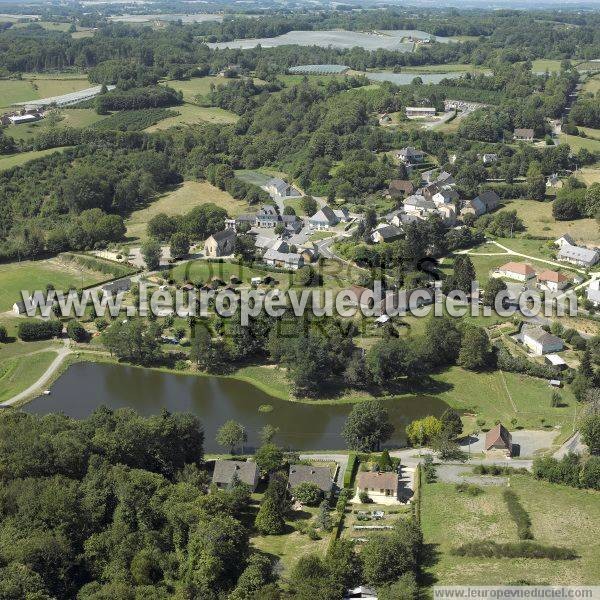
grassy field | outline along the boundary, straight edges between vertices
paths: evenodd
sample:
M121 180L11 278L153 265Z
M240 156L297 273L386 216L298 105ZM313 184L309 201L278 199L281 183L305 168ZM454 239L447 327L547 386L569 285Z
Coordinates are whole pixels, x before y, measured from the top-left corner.
M537 429L542 427L540 419L544 418L546 427L556 427L557 438L554 443L559 443L572 433L573 417L577 408L574 398L569 388L564 388L560 391L564 406L557 408L551 408L552 389L548 387L546 381L518 374L498 371L479 373L469 372L457 366L433 376L430 381L418 387L406 390L405 394L391 397L400 399L404 397L421 394L435 397L461 412L466 433L482 427L475 424L479 418L485 421L483 427L492 428L498 419L512 427L511 420L516 417L518 427ZM289 384L283 369L255 366L240 369L235 376L255 384L270 394L283 399L291 399ZM339 403L358 402L374 398L369 392L357 392L351 391L334 397L325 397L315 402L332 401Z
M229 124L234 123L238 120L238 116L230 112L220 108L210 107L203 107L192 104L186 103L180 106L173 107L173 109L179 113L177 116L169 117L146 129L146 131L152 131L165 130L176 126L193 125L205 122L220 124Z
M59 129L68 127L75 128L83 128L106 118L106 116L98 115L94 109L80 109L71 108L60 110L61 120L54 126ZM48 132L52 128L48 119L44 119L30 124L12 125L6 128L6 134L18 140L23 140L34 137L39 134Z
M593 77L591 77L586 80L583 86L583 91L586 92L597 93L600 89L600 75L596 75Z
M81 76L75 77L67 77L63 78L58 74L55 79L45 78L28 78L21 80L4 80L0 81L0 108L8 108L12 103L21 102L65 94L87 88L91 86L87 78Z
M225 85L232 80L221 77L208 76L202 77L192 78L188 80L181 81L175 80L169 80L162 82L166 85L174 89L183 93L184 100L188 102L195 102L198 95L204 96L211 91L211 86Z
M571 561L553 561L545 559L489 559L451 556L450 550L464 542L482 540L517 541L516 529L502 497L503 486L486 486L484 493L476 497L457 492L454 485L438 483L423 485L422 526L425 540L434 554L433 564L428 570L434 584L441 585L479 584L490 585L503 585L518 581L526 581L532 584L571 585L596 584L600 565L600 496L598 492L575 489L535 480L531 476L511 476L510 485L531 517L533 535L537 542L573 548L580 557Z
M10 310L14 302L21 299L21 290L45 290L48 283L52 283L56 289L68 290L71 286L78 287L90 285L98 281L106 280L108 275L79 268L72 264L55 258L41 261L26 261L4 264L0 264L0 312Z
M254 185L261 186L274 177L282 178L287 180L287 174L272 168L263 168L259 170L240 169L235 171L236 176L241 180ZM296 200L290 199L291 204Z
M12 397L16 394L26 389L42 376L56 356L56 352L46 351L24 356L8 358L1 361L0 372L0 403ZM0 348L0 357L2 357L2 348Z
M439 73L462 72L489 72L489 69L483 68L482 67L466 63L446 64L441 63L441 64L426 65L410 67L402 67L400 72L405 73L413 73L417 74L422 73Z
M559 141L564 144L568 144L575 153L582 148L585 148L591 152L600 152L600 141L598 140L587 138L583 138L579 136L568 135L563 133L561 133L559 137Z
M230 195L207 182L186 181L175 189L161 196L145 208L135 211L126 221L127 231L126 235L131 238L142 239L146 238L146 226L149 220L158 213L165 213L169 215L180 215L199 205L212 202L226 209L231 216L249 211L249 207L245 202L235 199Z
M516 210L518 215L523 221L527 229L526 233L536 236L555 238L568 232L576 241L600 243L600 235L596 221L592 219L582 219L571 221L556 221L552 214L552 203L526 200L515 200L507 203L501 210Z
M552 59L537 59L532 62L532 72L559 72L561 68L561 61Z
M600 169L588 167L585 167L580 169L576 172L575 176L580 179L589 186L595 183L600 183Z
M6 155L0 156L0 171L6 170L16 166L20 166L28 162L48 155L61 150L61 148L53 148L44 150L27 152L11 155Z

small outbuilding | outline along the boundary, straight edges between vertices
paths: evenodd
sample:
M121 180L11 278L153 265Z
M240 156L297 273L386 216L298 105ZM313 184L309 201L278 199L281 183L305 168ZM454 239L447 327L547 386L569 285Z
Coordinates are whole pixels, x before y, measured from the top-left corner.
M486 433L484 449L485 449L486 454L499 454L504 456L510 458L512 454L512 437L510 433L502 424L498 424L492 429Z

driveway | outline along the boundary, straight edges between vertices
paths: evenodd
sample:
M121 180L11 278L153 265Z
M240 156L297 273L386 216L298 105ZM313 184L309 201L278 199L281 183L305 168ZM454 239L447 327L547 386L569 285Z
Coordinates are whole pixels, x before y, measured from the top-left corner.
M508 478L503 476L495 476L477 475L472 473L473 465L440 464L436 466L437 481L444 483L466 483L486 486L487 485L506 485Z
M545 431L539 430L519 430L512 432L512 445L518 445L518 454L515 458L532 458L542 450L551 448L554 440L559 433L554 430ZM481 433L476 436L470 436L470 451L473 453L480 453L484 452L485 433ZM459 443L465 452L469 452L469 442L467 438Z
M576 432L554 453L553 458L560 459L569 453L582 454L587 450L587 446L581 441L581 436L579 432Z

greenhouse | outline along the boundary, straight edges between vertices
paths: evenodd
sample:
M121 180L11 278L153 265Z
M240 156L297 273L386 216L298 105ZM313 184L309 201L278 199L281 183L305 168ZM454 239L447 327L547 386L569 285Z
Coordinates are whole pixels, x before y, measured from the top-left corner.
M301 65L289 68L289 73L294 74L302 74L325 75L343 74L350 69L348 66L331 64L325 64L321 65L317 64L318 65Z

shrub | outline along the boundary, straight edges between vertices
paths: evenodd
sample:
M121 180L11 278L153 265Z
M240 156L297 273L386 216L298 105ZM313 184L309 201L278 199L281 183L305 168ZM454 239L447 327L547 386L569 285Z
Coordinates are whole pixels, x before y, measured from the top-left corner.
M61 335L63 326L61 322L57 320L42 321L40 320L28 320L20 323L18 329L18 337L24 341L29 341L50 339Z
M66 329L69 338L77 342L86 342L89 338L89 334L81 324L76 320L72 320L68 322Z
M533 558L540 559L545 558L551 560L572 560L578 557L574 550L568 548L553 546L548 546L533 542L527 541L503 543L499 543L492 541L481 541L464 544L459 547L452 550L451 553L457 556L479 557L486 558Z
M319 504L323 498L324 495L322 490L315 484L310 482L302 482L293 489L293 495L296 499L304 504L311 506L315 506Z
M343 480L344 488L350 488L352 484L352 481L356 471L358 464L358 458L355 452L348 455L348 460L347 467L345 471Z
M437 476L435 467L433 461L433 455L427 454L424 459L423 465L422 467L425 478L426 483L432 483L436 481Z
M2 326L0 326L0 342L6 342L8 338L7 330L6 327Z
M361 491L359 494L359 498L362 504L363 503L364 504L372 502L372 501L367 492L365 491Z
M518 537L523 540L533 539L533 534L531 530L531 520L528 514L520 502L516 494L511 490L506 489L503 493L503 497L507 505L510 514L517 526Z
M455 487L456 491L460 492L464 492L471 496L475 497L484 493L483 488L474 484L469 484L465 482L460 482L462 483L457 483Z

